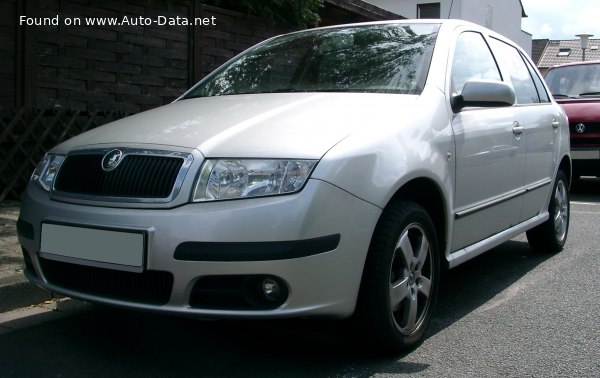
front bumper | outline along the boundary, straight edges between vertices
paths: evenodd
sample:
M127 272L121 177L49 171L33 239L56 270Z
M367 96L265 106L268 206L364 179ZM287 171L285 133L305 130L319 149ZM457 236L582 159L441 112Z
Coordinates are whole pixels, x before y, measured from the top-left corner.
M571 151L573 174L575 176L595 176L600 177L600 148L594 147L595 148L573 147L572 146Z
M210 317L233 317L266 318L305 316L347 317L353 313L359 289L364 263L373 231L381 213L381 209L321 180L310 180L301 192L291 195L217 202L190 204L170 209L140 209L91 206L53 201L38 185L29 185L21 207L19 239L29 266L25 273L32 282L51 291L88 301L124 307ZM145 280L152 280L153 272L164 272L172 277L172 287L164 304L142 303L113 296L87 292L85 288L63 284L61 280L50 277L47 261L40 256L41 230L43 222L99 229L143 231L146 236L143 273L129 273L135 278L150 274ZM273 309L253 309L205 308L189 301L196 282L207 277L253 277L262 275L279 278L284 283L289 294L284 303ZM235 248L240 245L253 245L255 251L244 256ZM85 269L111 271L105 266L88 267L84 261Z

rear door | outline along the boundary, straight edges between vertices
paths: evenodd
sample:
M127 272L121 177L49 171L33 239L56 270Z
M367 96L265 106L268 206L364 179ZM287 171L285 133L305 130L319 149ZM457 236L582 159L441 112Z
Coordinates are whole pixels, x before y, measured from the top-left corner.
M501 67L506 69L505 76L509 77L515 92L516 98L515 108L519 111L524 129L522 136L523 147L525 155L524 178L524 197L523 206L520 213L519 222L532 218L545 209L557 159L554 146L558 143L560 119L560 109L551 103L545 88L540 78L529 62L518 49L498 39L490 38L491 47L498 59L502 61Z

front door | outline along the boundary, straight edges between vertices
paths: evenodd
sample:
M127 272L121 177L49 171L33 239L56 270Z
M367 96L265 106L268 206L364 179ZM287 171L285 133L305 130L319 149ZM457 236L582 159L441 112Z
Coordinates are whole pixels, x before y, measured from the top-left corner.
M523 200L524 156L523 126L517 106L492 108L466 108L453 116L452 125L455 137L456 154L455 194L455 219L452 244L452 251L456 251L509 228L518 222ZM451 93L460 93L465 82L472 79L503 80L498 67L486 41L481 34L473 32L464 32L458 38L454 56L451 75L452 85Z

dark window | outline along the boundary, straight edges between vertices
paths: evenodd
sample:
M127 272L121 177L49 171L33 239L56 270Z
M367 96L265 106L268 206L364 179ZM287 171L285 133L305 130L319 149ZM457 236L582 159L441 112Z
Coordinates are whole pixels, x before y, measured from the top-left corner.
M426 4L417 4L417 18L422 19L440 19L440 3L428 3Z
M557 56L562 57L566 57L570 55L571 53L571 49L569 48L560 48L557 54Z
M528 69L520 53L516 48L496 39L491 39L492 46L500 60L501 60L509 73L510 77L516 97L516 104L524 104L539 103L540 99L535 85Z
M495 60L487 44L480 33L473 32L465 32L460 35L457 40L453 61L451 78L452 80L452 92L456 94L461 93L463 87L466 82L473 79L502 80Z

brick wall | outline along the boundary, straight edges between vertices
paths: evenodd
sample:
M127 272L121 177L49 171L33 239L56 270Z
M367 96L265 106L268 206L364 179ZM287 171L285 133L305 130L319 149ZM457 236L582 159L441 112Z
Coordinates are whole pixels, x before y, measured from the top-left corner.
M134 113L171 102L193 84L224 62L243 50L269 37L290 30L273 28L258 18L185 0L162 1L142 0L109 1L77 0L45 0L29 1L22 5L15 0L0 0L0 12L3 16L0 22L0 52L1 56L0 73L3 84L0 90L0 106L9 107L29 106L43 109L59 107L80 111L107 110ZM135 20L140 16L156 20L158 16L191 18L198 17L215 17L216 26L131 26L66 26L62 20L78 18L85 24L85 17L116 18L120 20L126 15ZM52 18L59 14L59 26L18 26L18 20L21 13L30 17Z
M37 56L37 95L34 102L37 107L44 108L60 105L73 110L113 110L135 112L168 103L188 86L188 33L185 27L99 26L60 26L38 27L36 48ZM146 2L126 2L106 1L90 4L51 0L39 0L39 17L52 17L58 14L63 17L88 17L121 18L125 15L151 17L158 15L187 17L190 5L180 5L169 2L157 2L151 5Z
M193 84L236 54L269 37L292 30L284 28L276 28L257 17L205 5L193 0L0 0L0 108L30 108L47 109L60 108L78 111L114 111L133 113L169 103ZM322 25L394 18L398 16L359 0L326 0L322 13ZM121 19L126 16L133 20L142 17L156 20L158 16L168 17L197 18L214 17L216 25L194 26L141 26L137 25L115 26L86 26L85 18ZM59 15L59 25L37 26L18 25L20 15L41 18L53 18ZM83 22L81 26L67 25L63 20L77 18Z
M292 30L283 28L276 28L259 18L202 4L194 0L111 0L105 1L83 0L0 0L0 108L34 108L43 109L62 108L71 111L115 111L134 113L171 102L193 84L239 52L269 37ZM325 0L325 7L322 11L322 25L393 18L397 16L359 0ZM217 26L132 26L85 26L85 18L116 18L120 20L125 16L132 18L183 17L188 19L214 17ZM59 26L18 26L20 15L42 18L59 16ZM67 18L80 18L84 26L68 26L62 21Z
M17 39L16 26L16 18L8 15L15 15L17 11L17 6L15 1L8 0L0 0L0 85L0 106L3 104L10 104L14 102L16 82L16 43Z

